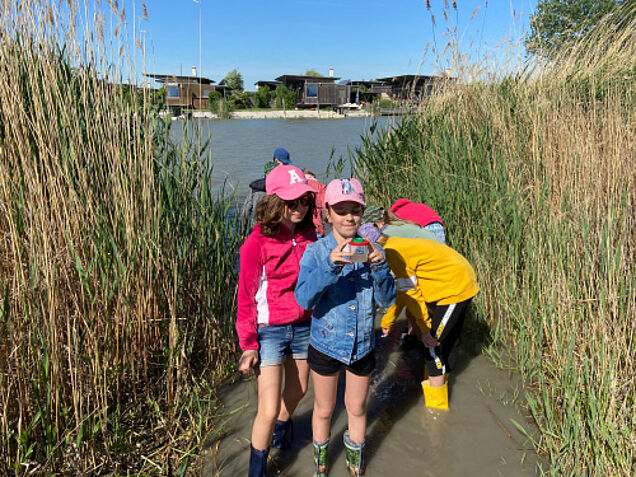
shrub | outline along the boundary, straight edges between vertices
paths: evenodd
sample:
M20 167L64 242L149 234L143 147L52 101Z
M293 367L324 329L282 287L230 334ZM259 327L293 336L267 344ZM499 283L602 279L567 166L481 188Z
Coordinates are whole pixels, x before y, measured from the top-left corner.
M262 108L266 108L270 106L271 97L271 93L269 88L265 86L260 86L257 93L258 101L258 106L256 107Z

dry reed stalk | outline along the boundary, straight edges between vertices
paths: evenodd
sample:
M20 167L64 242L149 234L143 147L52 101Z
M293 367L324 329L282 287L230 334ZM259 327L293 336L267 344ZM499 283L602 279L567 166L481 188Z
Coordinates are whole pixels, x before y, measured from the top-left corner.
M0 280L2 311L0 318L0 437L0 473L44 472L63 467L81 472L144 468L144 462L129 460L135 448L131 432L137 430L141 440L155 441L153 430L169 434L180 427L177 418L199 423L192 433L179 436L179 445L190 446L209 423L212 415L197 416L190 384L204 369L220 373L231 359L234 346L231 328L227 322L235 300L219 293L234 286L232 255L238 244L238 233L224 215L225 202L215 203L207 189L211 167L201 150L172 147L159 119L153 115L150 92L114 84L109 72L135 69L130 56L119 58L125 38L114 36L109 44L103 44L105 18L96 13L94 25L80 21L88 14L74 2L2 0L0 31L0 193ZM125 15L112 3L115 24ZM212 227L222 231L215 239L206 232ZM200 289L198 296L189 295L187 285ZM209 328L217 330L221 340L211 338ZM208 392L199 385L195 392Z
M528 405L542 433L536 447L550 462L544 471L557 475L631 475L636 451L634 341L636 333L636 271L636 229L634 207L636 184L636 138L634 60L636 53L634 14L630 23L618 32L605 25L545 68L534 67L503 78L497 71L491 77L453 85L422 105L420 115L360 150L357 166L364 169L369 193L386 206L399 197L419 198L441 212L451 244L467 256L476 268L483 293L476 300L478 318L491 323L491 336L501 348L493 356L507 356L505 365L517 367L529 385ZM394 183L386 185L385 177L393 177Z

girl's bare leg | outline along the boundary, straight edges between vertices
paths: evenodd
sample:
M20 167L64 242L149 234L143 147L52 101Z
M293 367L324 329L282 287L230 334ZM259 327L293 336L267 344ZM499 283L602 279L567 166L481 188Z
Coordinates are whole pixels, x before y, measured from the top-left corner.
M281 421L285 421L289 420L299 402L305 394L307 390L309 375L309 367L306 359L300 360L296 360L288 358L284 365L285 382L281 400L280 412L277 419Z
M269 447L272 437L274 425L280 411L283 365L260 367L257 371L258 405L258 410L253 424L251 441L254 448L260 450L264 450Z
M315 394L312 421L313 439L317 442L325 442L329 437L330 433L331 419L336 402L338 377L339 373L328 376L324 376L312 371L312 376Z
M346 371L346 378L345 403L348 416L349 437L356 443L361 443L364 441L366 432L366 403L370 380L370 375L366 376L358 376L348 371Z

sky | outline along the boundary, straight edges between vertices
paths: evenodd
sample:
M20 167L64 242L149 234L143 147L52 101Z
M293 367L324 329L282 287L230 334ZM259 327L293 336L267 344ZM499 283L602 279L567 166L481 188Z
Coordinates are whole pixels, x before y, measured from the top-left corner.
M134 23L139 44L139 62L145 44L146 72L192 75L192 66L197 66L198 74L218 82L231 70L236 69L243 75L245 90L256 90L254 83L259 80L272 80L283 74L304 74L306 70L313 69L326 76L332 66L335 76L343 79L360 80L407 74L435 74L452 66L452 48L445 48L451 37L458 50L473 64L500 61L503 57L523 55L522 40L537 0L456 0L456 10L450 0L429 0L430 11L425 0L192 0L120 0L118 6L124 8L128 32ZM146 7L147 19L143 14L143 3Z

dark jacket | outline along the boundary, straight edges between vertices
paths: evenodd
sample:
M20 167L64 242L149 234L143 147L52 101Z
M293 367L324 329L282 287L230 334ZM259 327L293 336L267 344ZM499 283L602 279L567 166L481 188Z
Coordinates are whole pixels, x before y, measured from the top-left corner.
M243 204L241 211L241 221L246 223L252 219L255 214L258 203L266 196L265 187L265 178L261 178L253 181L249 185L249 192Z

